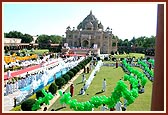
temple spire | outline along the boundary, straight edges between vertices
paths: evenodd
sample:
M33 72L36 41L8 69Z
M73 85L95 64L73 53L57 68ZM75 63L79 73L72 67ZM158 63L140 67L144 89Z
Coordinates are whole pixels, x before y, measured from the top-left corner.
M92 10L90 10L90 15L92 15Z

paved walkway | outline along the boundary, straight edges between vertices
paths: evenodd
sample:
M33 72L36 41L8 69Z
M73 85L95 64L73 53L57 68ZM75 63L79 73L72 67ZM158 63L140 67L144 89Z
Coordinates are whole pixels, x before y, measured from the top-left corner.
M4 111L9 111L13 108L14 104L14 97L18 96L18 94L19 96L21 92L19 91L15 92L13 94L9 94L8 96L3 96L3 104L2 102L3 106Z

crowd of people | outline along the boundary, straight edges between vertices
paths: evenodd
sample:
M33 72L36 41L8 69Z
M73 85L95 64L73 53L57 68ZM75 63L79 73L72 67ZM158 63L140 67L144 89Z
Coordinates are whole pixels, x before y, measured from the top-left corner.
M9 70L7 74L8 74L9 80L8 79L6 83L5 81L4 91L5 89L4 94L5 96L17 91L28 86L28 85L32 85L36 83L34 82L40 80L44 79L43 76L47 70L51 70L57 67L60 64L56 63L58 64L52 64L52 66L46 67L45 65L41 65L41 68L36 71L29 73L28 71L24 76L13 79L11 75L11 73ZM79 94L81 95L85 95L85 92L86 90L89 86L91 82L96 74L97 70L98 72L100 68L101 65L102 67L102 62L100 62L97 67L94 63L90 63L90 66L84 69L86 69L88 74L91 68L92 70L95 66L95 70L93 71L88 79L89 80L86 80L86 76L84 72L82 75L82 83L84 83L83 87L80 89ZM111 111L115 111L113 110L120 111L125 111L127 108L127 100L125 99L124 98L123 105L121 101L118 101L114 108L109 108L104 104L102 105L101 110L102 111L110 110ZM63 66L69 69L75 66L70 62L78 61L77 60L76 58L67 58L63 60L65 64L66 63L69 65ZM105 92L106 90L106 80L104 77L102 84L102 92ZM139 93L144 93L145 91L144 86L141 86L139 82L138 85ZM71 98L74 94L74 85L72 84L71 83L70 88ZM41 60L41 61L38 60L37 62L31 61L30 60L31 64L40 64L44 61ZM50 60L48 59L47 63L49 64L50 62L48 61L53 61L52 59ZM118 68L118 60L116 63L116 68ZM47 109L45 106L44 111L48 110ZM63 104L63 108L64 107L67 105ZM50 110L53 111L54 109ZM29 66L29 64L26 65ZM25 63L24 61L23 63ZM54 79L56 79L55 77ZM131 62L132 64L132 61Z
M4 96L8 96L9 94L13 94L14 92L21 91L21 92L26 90L28 90L28 93L24 95L28 95L36 92L33 91L42 83L44 83L44 87L50 78L53 76L53 77L57 77L56 74L58 72L64 68L68 71L70 69L74 67L80 62L84 59L84 57L80 58L75 58L75 59L72 57L68 57L70 58L66 58L62 59L62 58L57 59L57 60L60 63L54 63L50 64L51 62L56 61L56 60L50 59L47 60L47 62L41 64L42 66L38 69L34 70L30 72L25 73L27 74L23 74L20 76L15 77L11 75L9 79L4 81ZM22 99L23 94L21 94L14 98L16 98L16 100L20 102L23 98ZM53 78L53 80L55 79L57 78ZM22 92L24 93L26 92Z

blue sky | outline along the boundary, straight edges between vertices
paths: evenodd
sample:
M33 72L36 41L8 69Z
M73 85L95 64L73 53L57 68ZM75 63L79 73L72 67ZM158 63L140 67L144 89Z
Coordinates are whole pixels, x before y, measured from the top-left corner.
M32 35L39 35L43 34L52 35L65 35L66 27L71 25L71 28L76 27L90 12L91 9L94 16L103 24L105 29L109 26L113 30L113 34L118 36L121 39L131 39L134 37L146 36L150 37L152 35L156 35L157 10L157 3L126 3L104 2L98 3L100 2L88 3L76 3L72 2L66 3L57 2L53 3L3 3L3 32L7 32L15 30Z

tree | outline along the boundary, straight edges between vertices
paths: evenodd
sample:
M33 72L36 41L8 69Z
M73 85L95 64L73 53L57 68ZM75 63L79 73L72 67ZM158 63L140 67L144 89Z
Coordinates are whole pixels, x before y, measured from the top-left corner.
M134 38L130 40L130 44L133 45L135 45L136 41L135 37L132 37Z
M128 47L129 43L128 39L126 39L122 42L124 42L123 45Z
M22 38L20 39L22 39L21 42L22 43L29 43L33 41L33 37L32 36L28 34L24 34Z
M22 103L21 106L22 111L32 111L33 104L37 103L36 102L36 100L34 99L28 99Z
M42 92L42 90L40 90L36 92L36 98L39 99L40 97L44 97L45 96Z
M64 74L62 77L65 79L65 83L69 83L67 82L71 79L69 75L68 74Z
M114 51L111 51L111 55L114 55Z
M37 43L40 43L38 44L43 43L47 43L49 39L50 39L48 35L42 34L44 35L39 35L37 39Z
M60 44L62 41L62 37L57 35L51 35L51 36L43 34L44 35L39 35L37 39L37 42L40 43L48 43L49 40L51 40L51 43L58 44Z
M58 89L62 89L61 88L65 83L65 79L61 77L57 79L56 78L55 83L58 87Z
M69 71L65 74L68 74L70 77L71 80L74 76L74 73L71 71Z
M51 34L50 39L52 42L52 43L56 44L60 44L62 41L62 37L57 35L52 35Z
M21 32L15 31L11 31L8 33L4 33L4 37L7 38L15 38L22 39L21 42L22 43L29 43L33 41L33 37L32 36L28 34L24 34L24 36Z
M49 93L50 91L53 95L56 94L57 89L58 89L55 83L52 83L49 87Z
M7 38L22 38L23 36L24 35L20 32L15 31L11 31L8 33L4 33L4 37Z
M123 43L122 39L118 39L118 46L122 46L123 44Z

